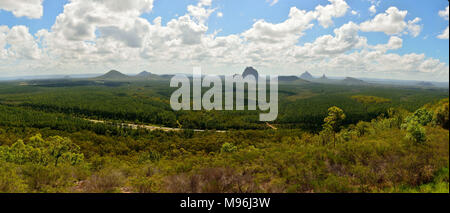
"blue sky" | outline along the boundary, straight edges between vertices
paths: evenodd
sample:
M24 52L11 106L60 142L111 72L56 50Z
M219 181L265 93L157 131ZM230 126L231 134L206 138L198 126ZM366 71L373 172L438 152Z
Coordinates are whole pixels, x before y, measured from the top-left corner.
M384 12L391 7L395 7L402 11L408 11L404 19L405 23L417 17L421 19L418 25L422 28L417 36L405 35L407 33L400 33L395 35L372 31L359 31L358 35L367 39L367 45L377 45L386 44L392 36L400 37L403 43L401 48L388 49L385 54L394 53L401 56L409 54L424 54L426 58L437 59L448 67L449 55L448 39L437 38L448 26L448 19L439 15L439 11L444 11L448 5L448 1L444 0L423 1L395 0L378 1L374 0L346 0L348 7L345 15L332 17L332 26L322 27L316 19L311 22L315 26L302 31L302 35L296 41L295 45L302 46L307 43L314 43L317 38L328 35L334 36L334 30L350 22L358 24L373 19L377 15ZM204 23L196 23L207 27L204 36L214 34L215 37L226 37L232 35L242 36L243 33L251 29L258 19L274 25L285 22L289 17L290 10L294 7L300 10L313 11L319 5L330 5L330 0L306 1L280 0L273 6L271 0L212 0L211 5L203 5L203 7L213 10ZM3 7L0 2L0 26L6 26L10 29L22 25L26 27L31 35L36 39L38 38L37 32L44 30L51 35L57 16L64 12L64 5L69 4L69 0L42 0L43 14L41 18L32 18L25 16L19 17L13 14L11 7L7 5ZM187 8L190 4L199 6L199 0L154 0L151 11L141 12L137 18L145 18L151 25L156 17L161 17L163 27L169 22L187 14ZM261 68L269 71L273 69L261 62ZM30 62L30 66L37 66L41 71L46 68ZM100 37L99 31L102 27L96 25L96 35ZM368 10L373 5L376 9L376 13L372 13ZM346 50L345 54L361 50L357 49ZM10 69L2 72L12 76ZM21 73L27 73L28 71L20 67ZM73 68L68 67L66 72L70 73ZM43 44L38 41L37 44L41 49ZM7 41L5 48L12 46ZM98 45L99 41L89 41ZM332 60L334 56L330 56L327 60ZM13 58L6 59L12 63ZM54 66L47 70L55 70ZM120 36L110 36L116 39ZM190 61L185 64L191 64L194 62ZM224 15L219 18L219 13ZM190 15L193 20L195 15ZM158 48L152 48L155 52ZM0 66L0 76L2 71Z

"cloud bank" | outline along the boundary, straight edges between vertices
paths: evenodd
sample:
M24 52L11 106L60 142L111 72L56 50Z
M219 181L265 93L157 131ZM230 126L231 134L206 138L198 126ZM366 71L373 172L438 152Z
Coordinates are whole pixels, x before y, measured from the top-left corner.
M153 11L153 0L122 1L118 0L71 0L57 17L51 29L42 29L32 36L26 26L0 26L0 73L26 72L47 73L63 72L70 73L100 73L110 69L118 69L125 72L137 72L141 70L149 70L162 73L189 72L191 66L201 65L212 73L230 73L239 72L245 66L252 65L267 73L298 74L307 70L315 74L324 73L341 76L401 78L412 77L434 80L448 78L448 65L436 59L430 58L422 54L411 53L401 55L390 51L403 48L403 36L417 37L422 31L421 18L406 19L407 11L392 7L360 23L350 21L340 26L335 26L334 19L354 15L349 5L343 0L329 0L328 4L320 5L309 11L291 7L287 19L278 23L272 23L265 20L256 20L250 28L240 33L219 36L216 32L209 32L208 21L213 14L219 17L226 16L220 9L213 7L211 0L202 0L186 8L186 13L163 24L161 16L150 21L141 16ZM361 32L381 32L390 37L386 44L369 45L368 38L361 36ZM319 36L310 42L301 42L305 34L314 27L319 28L332 28L332 34ZM445 12L438 12L442 17L448 19L448 6ZM3 0L0 7L6 8Z
M26 17L32 19L37 19L42 17L43 15L43 5L42 7L43 0L1 0L0 3L0 11L1 9L12 12L14 16L19 17Z

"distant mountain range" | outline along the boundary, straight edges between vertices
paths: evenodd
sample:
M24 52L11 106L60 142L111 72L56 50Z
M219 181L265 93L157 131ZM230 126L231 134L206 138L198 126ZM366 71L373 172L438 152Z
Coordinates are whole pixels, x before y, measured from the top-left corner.
M338 80L340 79L329 79L325 74L321 77L320 78L316 78L313 76L307 71L300 76L301 80L302 79L313 82L320 83L334 84L353 85L365 85L370 84L362 80L350 77L346 77L345 79Z
M342 79L340 83L342 83L348 85L363 85L368 84L368 83L362 80L354 78L348 77L346 77L343 81Z
M402 80L376 79L366 78L360 79L349 77L344 78L346 79L330 78L325 75L321 77L316 78L310 73L307 71L299 76L278 76L279 82L290 83L288 84L307 83L340 84L343 85L373 85L377 84L419 87L430 87L449 88L448 82L428 82L424 81ZM67 81L94 80L100 83L113 82L128 82L135 81L158 80L171 80L169 79L175 75L169 74L159 75L144 71L136 75L126 75L116 70L112 70L102 75L96 74L60 75L34 76L27 76L12 78L13 77L0 79L0 81L28 81L65 79ZM259 76L258 70L252 67L247 67L242 74L242 76L254 75L257 79Z
M300 78L296 76L279 76L279 81L286 81L290 82L292 81L296 81L300 80Z
M341 80L332 80L325 76L324 74L322 77L318 78L314 78L314 76L307 71L298 77L296 76L279 76L278 78L280 82L292 82L299 83L300 81L303 83L311 82L322 83L336 84L351 85L363 85L370 84L362 80L350 77L346 77L345 79ZM251 75L255 76L256 79L258 79L259 74L257 70L252 67L247 67L244 71L242 75L244 77Z
M435 85L433 83L427 82L422 81L422 82L417 83L417 86L424 87L432 87Z
M164 78L146 71L144 71L134 76L126 75L120 72L115 70L112 70L107 73L103 75L93 78L94 80L113 81L131 81L150 80L156 80Z
M284 82L288 82L303 83L308 82L296 76L279 76L278 79L279 81ZM256 76L255 77L257 80L259 76L259 75L258 71L252 67L247 67L244 71L242 75L244 78L250 75Z

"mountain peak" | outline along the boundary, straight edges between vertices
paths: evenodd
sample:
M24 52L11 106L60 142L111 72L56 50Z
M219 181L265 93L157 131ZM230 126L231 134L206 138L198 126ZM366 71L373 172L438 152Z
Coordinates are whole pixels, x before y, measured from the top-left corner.
M307 80L311 80L315 78L307 71L303 73L300 77L302 79Z
M248 76L248 75L252 75L257 79L259 75L258 71L252 67L247 67L244 71L242 75L244 78Z
M357 85L366 84L366 82L362 80L356 78L350 77L346 77L343 81L342 79L342 83L350 85Z
M153 80L158 79L161 77L155 74L150 73L152 72L143 71L134 77L138 78L136 79L143 80Z
M145 71L140 72L137 76L147 76L152 75L152 73Z
M110 71L105 74L122 74L122 73L116 70L110 70Z
M327 76L324 74L323 75L320 79L323 80L328 80Z
M97 78L100 78L98 79L111 80L117 80L126 79L130 77L116 70L112 70L107 73Z

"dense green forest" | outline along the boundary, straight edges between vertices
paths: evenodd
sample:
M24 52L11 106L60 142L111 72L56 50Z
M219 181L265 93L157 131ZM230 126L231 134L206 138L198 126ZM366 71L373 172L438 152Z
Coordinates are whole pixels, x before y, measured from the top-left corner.
M449 193L449 114L448 89L403 87L371 85L330 85L303 82L281 84L279 90L279 117L273 124L276 130L258 120L258 111L172 111L169 104L169 98L174 89L169 87L168 81L113 82L105 83L63 80L64 81L12 82L0 83L0 192L445 192ZM132 128L122 123L129 123L181 128L181 131L153 131L143 128ZM108 122L91 122L97 120Z
M115 86L106 85L86 86L80 86L77 82L70 84L64 80L59 83L42 81L31 85L17 86L19 83L4 84L0 85L0 105L52 113L61 113L75 117L105 120L110 120L159 125L171 127L179 127L180 123L186 129L234 130L245 129L266 129L265 124L258 122L260 112L254 111L185 111L175 112L171 110L169 100L170 96L175 89L169 87L169 81L150 81L126 83L116 82ZM330 85L303 82L296 84L281 84L279 90L279 115L275 123L287 128L299 128L311 131L316 131L320 129L328 108L332 106L338 106L346 112L348 118L343 122L347 124L353 124L359 121L369 121L386 112L391 107L403 108L409 111L414 111L425 104L448 97L448 89L427 89L381 86L351 85ZM379 98L385 101L375 103L360 101L365 97Z

